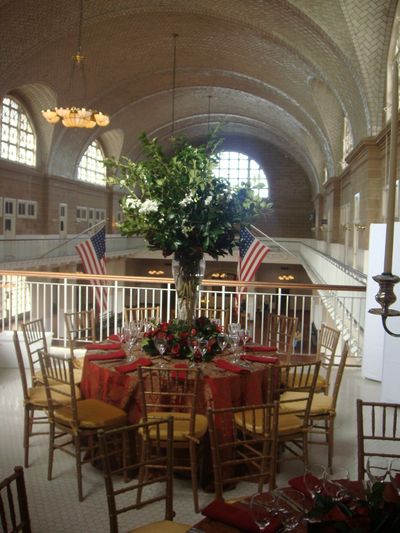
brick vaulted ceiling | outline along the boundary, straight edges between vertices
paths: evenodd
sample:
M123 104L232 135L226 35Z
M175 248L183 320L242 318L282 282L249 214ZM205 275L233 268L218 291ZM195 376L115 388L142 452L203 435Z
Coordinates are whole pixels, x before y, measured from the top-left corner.
M397 0L84 0L82 41L86 76L85 92L71 88L71 56L76 52L78 37L79 0L0 0L0 95L13 94L22 100L36 120L35 127L43 148L40 162L41 170L47 174L64 175L63 160L78 161L89 140L100 136L111 155L124 154L134 158L139 152L138 137L142 130L166 140L171 134L173 33L178 33L175 105L175 133L182 133L196 140L202 139L211 125L224 121L224 134L227 139L240 137L260 148L267 142L292 156L306 172L314 193L318 193L324 166L332 176L339 172L341 132L344 114L348 116L352 127L355 145L363 138L376 134L383 126L386 89L386 65ZM40 117L40 110L55 105L89 105L110 114L111 124L105 129L77 131L49 125Z

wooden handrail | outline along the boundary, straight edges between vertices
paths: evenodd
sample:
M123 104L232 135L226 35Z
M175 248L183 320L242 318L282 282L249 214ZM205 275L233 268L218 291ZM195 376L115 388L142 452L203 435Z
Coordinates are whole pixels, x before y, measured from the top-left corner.
M64 272L52 272L20 270L0 270L0 275L5 276L19 276L52 279L69 279L74 280L78 279L87 280L94 280L117 281L133 283L160 284L160 283L169 284L174 284L173 278L167 277L159 277L155 278L143 276L100 275ZM366 292L366 287L362 285L335 285L325 284L291 283L261 282L242 282L235 280L224 280L222 283L215 280L205 279L201 282L203 286L211 286L242 287L270 289L283 288L307 290L326 290L337 291Z

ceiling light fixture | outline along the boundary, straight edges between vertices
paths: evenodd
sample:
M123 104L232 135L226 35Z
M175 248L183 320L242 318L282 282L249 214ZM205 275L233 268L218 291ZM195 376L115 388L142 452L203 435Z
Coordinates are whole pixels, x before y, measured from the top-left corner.
M42 110L42 114L46 121L52 124L56 124L61 120L62 124L68 128L94 128L96 125L102 127L107 126L110 122L109 116L99 111L83 107L71 106L73 107L58 107ZM84 56L82 53L82 37L83 15L83 0L80 0L79 26L78 39L78 46L76 54L72 55L71 86L75 70L83 81L83 85L85 88Z
M293 275L289 274L290 275L279 275L278 278L281 281L293 281L295 279Z

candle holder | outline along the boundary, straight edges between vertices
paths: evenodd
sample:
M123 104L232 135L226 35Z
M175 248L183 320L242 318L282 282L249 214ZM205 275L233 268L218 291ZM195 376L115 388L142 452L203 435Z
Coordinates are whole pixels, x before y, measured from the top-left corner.
M395 303L397 298L394 292L394 285L400 281L400 278L396 275L385 272L379 275L373 276L373 280L379 284L379 291L375 297L376 301L380 304L381 308L375 308L369 309L369 313L381 316L383 328L390 335L394 337L400 337L400 335L390 331L386 324L387 319L390 317L400 316L400 311L391 309L390 306Z

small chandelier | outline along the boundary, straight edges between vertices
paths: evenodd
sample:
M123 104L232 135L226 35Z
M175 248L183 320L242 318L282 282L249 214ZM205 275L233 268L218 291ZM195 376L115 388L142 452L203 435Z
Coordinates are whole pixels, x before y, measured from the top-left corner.
M42 114L46 121L51 124L55 124L61 120L62 124L68 128L94 128L96 125L102 127L107 126L110 122L109 116L99 111L82 107L73 107L58 107L42 110ZM79 69L84 81L84 66L83 62L85 58L82 53L82 35L83 13L83 0L80 0L79 35L78 36L78 50L76 54L72 56L73 65L71 75L71 82L75 70Z

